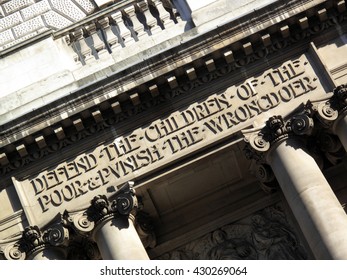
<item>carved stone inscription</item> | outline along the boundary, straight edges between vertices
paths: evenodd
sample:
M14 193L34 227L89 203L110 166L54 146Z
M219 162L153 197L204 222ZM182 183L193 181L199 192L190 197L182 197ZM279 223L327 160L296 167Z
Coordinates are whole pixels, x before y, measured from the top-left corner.
M286 62L277 68L265 71L262 75L248 79L241 84L230 87L224 92L211 95L207 98L175 112L146 126L137 129L128 135L124 135L116 139L111 143L99 146L93 150L77 157L71 161L66 162L25 180L13 179L30 223L36 224L45 223L58 212L86 206L92 197L100 193L107 194L108 190L113 189L129 180L133 180L144 174L170 163L183 156L231 135L256 121L262 121L262 116L268 118L265 113L271 110L271 115L290 110L308 99L311 94L316 96L324 92L307 60L304 54L298 59Z

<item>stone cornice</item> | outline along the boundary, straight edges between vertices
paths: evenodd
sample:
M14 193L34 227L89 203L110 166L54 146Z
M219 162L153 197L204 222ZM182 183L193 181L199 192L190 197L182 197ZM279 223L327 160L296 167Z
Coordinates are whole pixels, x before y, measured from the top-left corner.
M174 98L239 69L270 55L280 53L289 46L294 47L313 38L329 28L345 21L346 16L340 15L344 10L335 5L333 1L324 2L324 6L318 6L308 14L298 14L307 9L308 5L316 3L311 1L301 6L297 0L286 3L278 1L270 12L268 6L255 12L260 16L255 23L249 20L252 14L238 20L238 25L234 22L200 36L194 36L195 29L189 31L178 38L182 44L151 57L143 53L148 59L133 65L90 85L86 86L64 98L36 111L6 124L1 127L2 148L13 142L15 148L0 151L0 162L3 167L1 173L5 174L34 160L50 153L56 152L64 146L75 143L80 137L84 138L129 118L154 106L168 102ZM290 11L294 12L290 21L277 23L277 32L270 33L266 28L271 27L272 17L279 18ZM32 134L35 140L32 144L38 146L39 150L33 153L26 148L27 144L21 139ZM51 126L49 136L53 142L47 144L47 135L39 131ZM254 23L253 30L259 30L258 34L253 34L251 38L246 36L251 34L251 27ZM132 83L134 87L128 86L126 93L118 89ZM188 69L180 75L176 74L175 69ZM70 110L74 113L70 117L63 113ZM192 62L199 62L201 66L195 66ZM63 144L60 140L70 138ZM313 22L312 26L307 26L308 22ZM95 99L99 99L99 103L95 104Z

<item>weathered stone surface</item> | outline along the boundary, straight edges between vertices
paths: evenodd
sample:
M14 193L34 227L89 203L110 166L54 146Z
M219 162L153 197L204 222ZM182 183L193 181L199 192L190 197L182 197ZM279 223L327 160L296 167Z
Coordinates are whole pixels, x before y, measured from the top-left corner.
M44 0L40 1L28 0L11 0L0 4L0 14L3 13L3 15L0 19L0 50L5 50L30 38L32 38L50 29L56 30L64 28L72 23L77 21L85 17L93 12L95 8L92 2L88 0L84 0L79 2L75 2L71 0L66 1ZM8 42L6 34L12 32L13 32L15 37L13 38L12 42ZM44 14L44 18L39 18Z
M66 27L71 24L72 24L72 21L65 17L54 11L48 11L42 15L44 19L48 26L56 30L58 30Z
M13 27L13 30L16 37L19 38L39 30L45 27L45 25L40 15L39 17L36 17Z
M22 9L35 3L35 1L33 0L11 0L2 5L3 8L6 13L6 14L10 14L16 11L18 11Z
M50 4L49 4L48 0L43 0L41 1L36 3L28 7L21 10L21 14L22 14L24 20L27 20L40 15L50 10L51 10Z
M0 19L0 30L4 30L21 23L23 20L20 13L18 12L15 13Z
M39 244L43 246L33 258L54 257L44 246L51 244L40 238L40 232L54 235L47 226L57 217L73 213L63 226L75 223L88 228L91 223L89 219L73 220L77 212L86 210L93 199L98 198L97 208L102 217L94 222L108 224L96 238L106 257L117 258L105 252L111 246L115 248L127 238L121 233L117 242L112 237L118 234L104 218L120 205L127 208L127 201L117 202L104 207L123 183L133 180L138 181L139 205L153 217L159 234L157 247L151 249L156 257L175 248L183 249L167 258L234 259L301 259L305 257L298 243L300 231L288 225L281 211L257 212L283 199L278 188L272 188L270 194L263 193L255 176L255 166L244 158L241 130L255 131L253 127L263 127L272 115L283 115L285 126L274 126L274 132L250 139L261 148L267 143L276 144L284 134L294 132L293 137L303 136L308 148L307 162L312 163L321 158L328 159L324 174L330 174L333 188L345 181L341 160L346 156L340 143L329 150L313 150L319 141L327 147L330 139L343 138L345 122L341 122L336 131L327 106L334 83L345 78L344 43L347 23L343 5L319 0L302 3L298 1L247 1L235 7L222 0L195 6L192 16L200 26L193 28L182 21L171 1L120 2L69 28L69 24L84 19L92 4L74 0L63 6L63 2L51 1L34 2L28 6L19 21L4 23L0 69L0 163L1 187L0 200L5 207L0 216L0 233L4 238L22 232L23 226L29 224L35 238L35 226L39 226L37 232ZM276 178L283 186L288 182L306 182L315 177L296 172L296 157L302 150L283 150L283 157L291 155L284 169L275 169ZM290 119L291 114L304 106L309 112L305 118ZM62 232L76 234L76 243L83 244L83 238L94 238L85 232L82 237L73 230L64 228ZM20 258L16 246L1 248L5 254ZM311 209L301 217L319 215L325 207L313 210L309 206L299 212ZM52 37L43 39L35 36L57 28ZM181 245L209 232L205 237L184 247ZM327 112L326 122L312 111ZM21 12L13 8L13 14L7 14L2 4L4 18ZM339 134L323 138L327 131ZM321 174L319 167L307 173ZM265 158L258 155L257 162L264 163ZM318 129L312 130L311 123L320 125ZM333 216L326 219L338 225ZM295 186L305 189L310 183ZM325 101L324 107L315 104ZM301 229L308 225L299 222ZM14 45L23 42L20 49ZM133 229L132 236L139 241ZM121 245L119 251L127 253ZM123 2L130 6L119 7ZM329 54L334 49L338 55ZM150 18L150 26L144 22Z
M287 219L282 209L278 205L274 207L269 207L235 223L227 225L175 250L165 254L158 258L163 260L167 259L176 260L300 260L308 258L305 250Z
M68 18L69 18L74 21L76 21L80 20L86 16L86 14L80 9L71 1L67 1L63 2L59 0L52 0L50 1L53 9L63 14Z

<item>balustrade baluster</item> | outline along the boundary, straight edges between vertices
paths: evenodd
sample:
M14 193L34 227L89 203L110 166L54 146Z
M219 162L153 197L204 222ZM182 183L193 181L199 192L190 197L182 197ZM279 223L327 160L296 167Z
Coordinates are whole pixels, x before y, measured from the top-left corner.
M140 1L142 2L137 3L137 5L142 13L144 14L146 21L146 23L149 28L152 35L157 33L161 31L162 30L159 25L158 27L157 20L152 14L149 9L148 2L147 0Z
M73 51L74 52L73 57L74 60L77 65L82 66L82 61L81 63L80 55L78 49L76 45L76 42L74 36L71 34L69 34L65 36L64 39L67 44L67 45L71 47Z
M108 17L102 18L104 19L99 20L99 23L103 31L104 31L105 39L109 47L111 52L115 51L117 49L121 48L120 44L118 42L118 38L114 33L112 30L110 23L110 19Z
M79 43L82 57L85 61L91 60L96 58L92 55L92 49L88 46L86 41L84 37L85 34L86 36L86 31L83 29L78 29L73 32L74 37L75 37L77 42Z
M161 21L162 22L165 29L166 29L174 25L174 23L171 18L170 13L166 10L165 9L163 5L162 1L158 0L151 0L152 5L156 8L159 13L159 17Z
M94 47L99 57L100 57L104 56L107 52L105 43L103 42L99 36L97 29L97 27L95 23L93 23L86 26L86 29L93 42Z
M124 45L127 46L132 45L135 41L131 34L130 30L126 27L122 17L122 15L121 11L117 11L111 15L112 19L114 20L117 25L119 29L120 35L122 37Z
M139 40L144 37L148 36L148 34L144 31L144 27L142 23L139 21L135 12L135 6L131 6L124 9L125 14L127 15L132 22L133 24L133 28L137 37L138 41Z

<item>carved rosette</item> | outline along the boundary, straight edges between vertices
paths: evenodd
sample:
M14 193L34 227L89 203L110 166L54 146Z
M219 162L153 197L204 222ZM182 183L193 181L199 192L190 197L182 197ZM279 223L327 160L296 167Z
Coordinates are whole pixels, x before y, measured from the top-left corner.
M151 219L147 213L139 211L137 214L135 222L135 227L140 238L145 248L154 248L156 245L156 236L154 232L154 227Z

